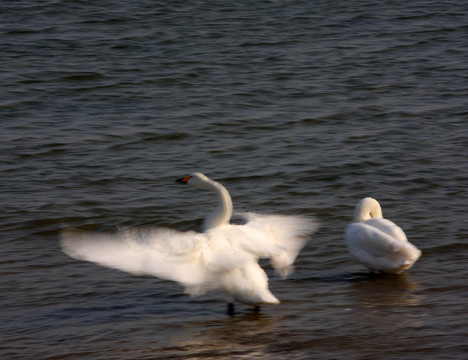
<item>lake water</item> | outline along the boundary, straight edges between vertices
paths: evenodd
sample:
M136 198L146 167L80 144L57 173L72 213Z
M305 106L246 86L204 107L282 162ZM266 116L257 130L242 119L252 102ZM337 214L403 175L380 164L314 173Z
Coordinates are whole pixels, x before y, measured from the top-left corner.
M468 152L468 3L464 1L221 1L27 1L1 1L0 194L0 307L0 358L7 359L200 359L205 358L294 359L467 359L468 235ZM270 277L270 288L282 304L264 307L258 315L240 304L238 316L227 317L224 296L216 291L191 299L178 284L150 277L139 277L69 258L59 249L58 230L69 227L91 230L111 230L121 226L162 225L184 230L197 229L213 205L212 193L177 186L174 179L198 170L228 187L236 210L313 216L322 225L296 260L296 270L286 281L279 278L263 262ZM384 216L398 223L423 254L413 268L400 276L372 277L348 255L342 236L356 203L367 195L380 201Z

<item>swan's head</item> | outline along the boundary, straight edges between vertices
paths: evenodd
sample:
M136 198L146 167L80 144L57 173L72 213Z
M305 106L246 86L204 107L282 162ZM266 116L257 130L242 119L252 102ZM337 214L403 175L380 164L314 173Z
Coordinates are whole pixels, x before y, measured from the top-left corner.
M213 182L208 177L201 173L197 172L192 174L191 174L184 177L176 180L178 182L184 184L188 184L199 187L207 187L207 183L208 184Z
M219 183L210 179L202 173L197 172L176 180L178 182L184 184L189 184L201 188L213 191L218 192L219 204L207 218L205 219L203 227L203 232L217 227L224 224L228 224L232 215L233 207L231 198L227 190Z
M356 206L354 212L354 221L359 222L371 219L372 218L382 218L383 216L381 208L379 203L374 199L370 197L366 197L359 202Z

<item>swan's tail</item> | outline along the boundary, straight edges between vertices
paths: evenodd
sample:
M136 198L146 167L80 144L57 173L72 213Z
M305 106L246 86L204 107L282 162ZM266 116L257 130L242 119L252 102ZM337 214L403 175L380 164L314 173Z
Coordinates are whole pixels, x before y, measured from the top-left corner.
M280 302L268 289L262 296L260 303L261 304L268 304L275 305L280 303Z

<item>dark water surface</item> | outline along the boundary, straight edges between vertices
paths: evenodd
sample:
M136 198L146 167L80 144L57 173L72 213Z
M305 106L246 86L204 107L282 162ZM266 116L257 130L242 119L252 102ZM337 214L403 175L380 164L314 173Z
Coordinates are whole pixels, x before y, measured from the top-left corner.
M464 1L223 1L58 1L1 1L0 8L1 95L0 100L0 290L0 358L5 359L165 359L218 358L299 359L467 359L468 233L467 221L468 149L468 4ZM186 296L179 285L150 277L138 277L71 259L59 250L58 229L69 227L107 231L121 226L164 225L183 230L196 229L213 204L212 194L176 186L174 178L199 170L228 187L237 210L314 216L322 225L298 258L295 271L288 280L280 280L265 263L272 291L283 303L263 308L259 315L240 305L238 317L226 317L224 296L216 291L194 299ZM398 277L372 277L347 254L342 234L356 204L364 195L379 199L385 216L399 224L423 254L413 269Z

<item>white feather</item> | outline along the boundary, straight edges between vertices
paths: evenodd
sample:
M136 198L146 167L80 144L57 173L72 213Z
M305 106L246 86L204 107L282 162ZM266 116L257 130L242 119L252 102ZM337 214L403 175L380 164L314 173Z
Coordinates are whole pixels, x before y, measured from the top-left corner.
M421 251L408 241L406 236L402 229L389 220L383 218L380 205L375 199L369 198L364 198L356 207L354 215L354 222L348 225L345 232L345 236L346 244L351 255L360 262L372 270L393 273L400 273L412 267L421 255Z
M208 216L203 233L191 231L183 232L165 228L154 228L150 227L122 230L112 234L102 234L86 232L66 231L61 232L61 243L63 251L73 258L94 262L101 265L139 275L146 274L178 282L184 286L188 294L197 295L211 289L219 288L231 295L234 300L253 305L264 304L276 304L280 301L268 290L268 278L264 271L258 264L258 258L269 258L277 271L284 276L289 273L298 254L317 227L314 222L305 217L273 215L262 215L251 213L242 214L247 223L238 225L228 223L232 213L232 203L226 188L201 174L197 173L185 178L188 183L192 182L197 186L213 190L218 194L220 205Z

